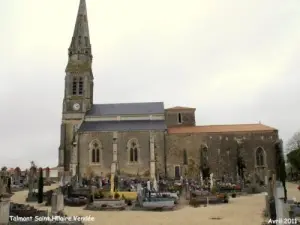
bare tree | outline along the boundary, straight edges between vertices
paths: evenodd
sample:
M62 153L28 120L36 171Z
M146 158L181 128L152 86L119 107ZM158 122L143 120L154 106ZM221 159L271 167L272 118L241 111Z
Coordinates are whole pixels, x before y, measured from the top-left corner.
M287 153L288 153L294 150L300 149L300 131L299 131L295 133L294 134L288 141L286 147Z

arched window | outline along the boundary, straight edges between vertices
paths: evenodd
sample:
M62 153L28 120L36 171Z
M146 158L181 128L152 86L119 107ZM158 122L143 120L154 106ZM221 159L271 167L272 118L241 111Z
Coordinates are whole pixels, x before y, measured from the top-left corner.
M181 124L182 122L182 117L181 113L178 113L178 123Z
M91 150L90 155L91 153L90 159L91 163L95 163L96 164L100 163L101 159L101 144L97 141L95 141L90 144L90 152Z
M83 79L81 76L79 79L79 87L78 90L79 88L78 93L80 95L84 94L83 93Z
M183 163L184 165L188 165L188 160L187 153L186 149L184 149L183 154Z
M264 154L264 150L260 147L258 149L257 147L256 154L256 165L259 166L264 166L265 164Z
M127 145L129 150L129 162L134 163L134 162L138 162L139 157L138 144L136 139L133 139L129 140L129 141Z
M72 94L75 95L77 94L77 78L75 77L73 78L72 87Z

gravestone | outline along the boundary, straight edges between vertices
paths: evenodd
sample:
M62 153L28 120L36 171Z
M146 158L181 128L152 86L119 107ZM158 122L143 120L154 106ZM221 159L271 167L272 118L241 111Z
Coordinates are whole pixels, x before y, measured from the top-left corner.
M29 202L37 201L36 191L37 187L37 185L35 183L35 171L33 167L30 170L28 178L28 195L26 201Z
M50 168L48 167L47 166L46 171L45 177L47 182L51 181L50 180Z
M64 208L64 197L62 193L61 192L60 188L59 188L55 190L52 195L51 202L51 213L52 215L56 215L62 212L63 212Z
M64 186L64 177L62 176L60 177L59 186L62 187Z
M154 177L153 185L153 189L157 192L158 190L158 186L157 181Z
M138 203L141 207L144 199L144 191L141 184L139 184L141 183L137 184L137 194L138 200L137 198L138 201Z
M100 188L102 188L102 178L100 177L98 181L99 187Z
M10 206L10 200L9 198L5 199L4 199L0 197L0 224L8 224L9 220Z
M6 191L5 185L3 181L2 177L0 177L0 196L4 194Z
M91 194L90 198L91 196L90 202L93 202L94 201L96 188L95 186L90 185L90 190Z
M18 166L16 169L15 167L14 174L14 182L16 185L20 185L21 181L20 183L21 179L21 170Z
M211 173L210 176L210 189L211 191L214 185L213 174L213 173Z

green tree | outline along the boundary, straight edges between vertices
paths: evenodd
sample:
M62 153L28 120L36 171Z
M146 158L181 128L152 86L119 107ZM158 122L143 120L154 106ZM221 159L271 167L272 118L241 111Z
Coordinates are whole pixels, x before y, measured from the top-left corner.
M44 184L43 175L43 171L41 167L39 170L39 175L38 190L38 203L42 203L43 201L43 188Z
M297 149L290 151L287 155L287 160L288 162L292 167L293 168L299 171L300 171L300 148L298 149Z
M277 140L274 147L275 148L276 160L276 174L277 180L281 181L282 184L284 189L284 200L286 203L287 197L286 180L286 172L285 161L283 151L283 147L282 140Z
M8 179L7 182L7 187L8 193L11 193L11 177L9 176L6 178Z

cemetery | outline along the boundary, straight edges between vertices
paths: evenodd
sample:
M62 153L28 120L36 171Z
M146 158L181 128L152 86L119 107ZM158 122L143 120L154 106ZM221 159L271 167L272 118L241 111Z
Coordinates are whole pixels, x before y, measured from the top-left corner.
M202 205L228 203L230 196L234 198L244 191L248 186L240 183L232 183L228 181L221 182L214 179L211 173L209 178L204 180L201 175L199 181L195 180L182 179L178 180L162 179L158 181L154 178L150 183L150 178L131 178L119 175L116 171L110 174L110 179L101 177L91 177L87 178L71 177L67 172L61 177L60 188L44 192L43 187L51 184L48 178L43 179L41 167L39 170L33 162L24 180L22 183L27 185L20 185L20 170L16 169L14 175L15 185L20 188L16 190L22 190L27 187L28 191L26 202L37 202L42 203L46 206L52 206L54 201L60 202L55 204L61 204L72 207L80 207L85 206L86 210L98 211L109 210L174 210L178 204L184 204L179 202L185 192L185 198L189 201L189 205L195 207ZM14 214L19 214L20 208L23 213L36 213L33 208L24 207L19 205L13 205ZM7 193L13 193L11 186L7 189ZM56 213L60 213L60 209L53 209ZM6 179L7 187L11 184L8 184L10 179Z
M25 218L46 217L58 215L60 216L64 216L64 197L62 193L60 188L56 189L51 192L47 192L47 194L52 193L51 200L51 210L39 210L29 205L16 203L9 201L13 194L11 187L12 176L2 169L0 176L0 224L18 225L19 224L56 224L65 225L70 224L79 225L84 224L80 221L65 222L59 221L55 222L51 221L26 221L28 222L20 221L10 221L9 217L18 218ZM32 166L28 175L28 195L26 201L32 202L43 203L44 201L45 194L43 191L44 182L43 178L42 169L40 169L38 174L36 167ZM37 182L38 186L34 186ZM36 193L35 189L39 190ZM37 178L39 173L39 180Z
M71 176L67 173L63 174L58 188L44 191L44 186L47 186L45 179L42 174L42 168L38 169L32 164L30 169L26 175L24 184L20 190L28 190L26 201L29 205L25 204L15 203L9 200L14 193L12 184L21 186L17 174L10 175L3 171L1 173L0 185L1 207L1 218L0 225L4 221L8 221L9 216L27 217L34 216L64 215L64 211L65 207L78 207L78 209L92 212L99 211L167 211L178 210L183 207L198 207L202 206L235 204L232 199L243 196L267 191L266 200L266 206L264 212L264 218L272 218L273 214L272 207L272 199L278 199L274 196L280 196L279 202L286 211L290 218L296 218L300 217L300 203L295 200L288 200L284 204L283 195L279 190L283 188L276 182L276 178L275 174L270 172L266 178L266 185L262 184L260 180L253 173L243 177L241 173L236 175L236 179L229 177L225 177L220 180L214 178L213 172L207 177L203 178L201 173L199 179L186 179L180 178L180 180L165 179L161 178L157 181L155 177L149 180L149 177L137 178L122 176L117 172L110 174L110 177L85 177ZM30 205L30 203L37 203L49 207L49 210L40 210ZM9 224L19 224L16 222L10 221ZM84 224L78 221L71 224ZM36 221L29 224L38 224ZM65 224L61 222L57 224Z

